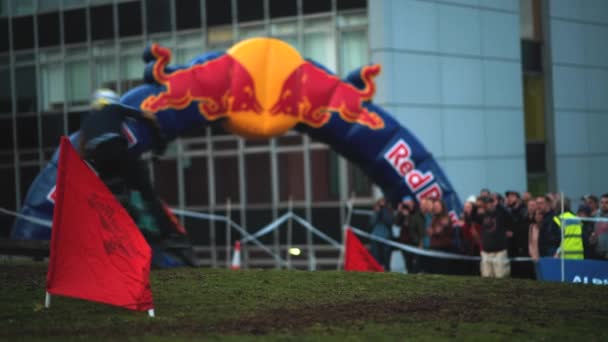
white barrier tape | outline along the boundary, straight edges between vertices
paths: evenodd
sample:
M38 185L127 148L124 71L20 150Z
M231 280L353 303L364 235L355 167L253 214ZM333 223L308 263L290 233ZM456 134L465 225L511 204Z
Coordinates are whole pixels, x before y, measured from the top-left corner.
M275 259L275 260L283 265L288 267L288 263L279 256L272 252L269 248L264 245L256 238L251 238L251 234L250 234L244 229L240 226L231 220L224 216L218 215L214 215L191 211L185 210L171 210L176 214L188 217L202 219L222 221L228 222L230 226L237 230L243 236L248 239L256 245Z
M246 243L255 238L257 239L271 232L277 228L291 217L291 213L286 213L279 218L275 221L267 225L248 237L241 239L241 243Z
M375 211L371 210L357 209L353 209L352 212L354 214L366 216L371 216L375 213L373 212Z
M480 261L482 257L474 256L469 256L452 253L437 251L427 250L414 247L375 236L356 228L352 227L348 227L347 229L352 229L355 234L374 240L399 249L415 254L445 259L467 260L474 261ZM513 261L532 261L532 258L526 257L518 257L507 259Z
M574 218L566 219L565 220L565 221L572 220L577 220L591 222L608 222L608 218L606 217L572 217Z
M313 226L307 221L297 215L292 213L293 219L295 220L305 228L309 230L320 238L337 248L341 248L342 244L331 238Z
M21 214L4 208L0 208L0 212L9 215L17 217L36 224L51 228L52 226L52 221L48 220L45 220L35 217Z
M216 221L223 221L223 222L227 221L227 217L219 215L196 212L185 210L178 209L174 208L171 208L171 211L175 214L191 217L195 218L211 220Z

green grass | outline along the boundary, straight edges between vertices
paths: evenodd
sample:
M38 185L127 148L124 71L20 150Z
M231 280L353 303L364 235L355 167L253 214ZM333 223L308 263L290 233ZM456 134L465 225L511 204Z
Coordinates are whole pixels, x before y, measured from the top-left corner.
M234 271L211 269L196 269L154 270L151 277L157 318L149 319L146 314L70 298L54 297L50 311L43 308L46 264L13 264L0 262L0 340L88 340L145 339L155 341L202 339L222 339L238 341L254 339L351 340L401 340L405 338L419 340L463 339L472 340L608 340L608 290L602 286L545 283L527 280L510 279L500 280L449 276L355 273L329 271L315 272L263 270Z

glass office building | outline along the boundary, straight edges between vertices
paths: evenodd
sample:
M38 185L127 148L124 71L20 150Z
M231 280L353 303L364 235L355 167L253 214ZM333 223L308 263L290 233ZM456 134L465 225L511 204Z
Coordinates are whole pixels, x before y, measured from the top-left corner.
M602 171L608 166L608 148L602 132L608 125L608 0L140 0L0 0L0 207L18 209L32 180L53 154L60 136L77 130L92 90L106 86L122 93L141 83L143 71L142 52L147 43L158 42L174 50L174 63L183 63L203 52L226 49L239 40L257 36L275 36L292 44L306 57L313 58L341 75L372 60L384 64L376 100L421 139L441 164L462 199L485 186L500 192L509 189L542 191L563 190L573 198L588 192L608 192L608 182ZM374 195L372 185L359 170L327 147L295 132L267 141L246 141L222 131L219 127L196 128L173 143L164 157L152 163L152 176L162 197L174 207L224 214L230 206L232 219L253 231L285 212L289 206L335 238L345 220L345 202L353 196L360 205L371 205ZM212 234L204 221L186 221L186 225L202 240L222 239L221 234ZM2 216L0 227L5 233L12 219Z

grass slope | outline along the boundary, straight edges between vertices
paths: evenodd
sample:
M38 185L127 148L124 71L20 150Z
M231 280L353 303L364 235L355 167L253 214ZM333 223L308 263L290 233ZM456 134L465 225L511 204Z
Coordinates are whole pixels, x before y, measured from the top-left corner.
M184 340L207 338L219 338L231 340L299 338L307 340L340 339L368 340L372 339L397 340L403 339L432 340L452 338L482 340L532 339L583 340L608 341L608 290L602 286L543 283L525 280L498 280L450 276L353 273L328 271L316 272L263 270L233 271L210 269L153 270L152 283L157 318L149 319L146 314L68 298L54 297L52 309L46 311L43 306L46 264L13 264L0 262L0 340L113 340L117 339Z

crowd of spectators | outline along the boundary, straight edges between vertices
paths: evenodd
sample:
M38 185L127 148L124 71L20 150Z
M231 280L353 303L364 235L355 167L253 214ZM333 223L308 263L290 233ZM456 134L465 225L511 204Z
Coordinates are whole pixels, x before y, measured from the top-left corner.
M371 222L373 235L423 249L481 257L480 272L483 277L505 277L515 273L534 273L534 266L530 263L510 262L514 258L538 260L543 257L562 257L576 259L599 259L608 260L608 193L599 196L589 195L583 197L577 211L572 212L569 198L562 198L556 193L548 193L543 196L534 197L528 192L507 191L504 196L483 188L478 195L467 198L460 218L450 217L442 200L425 198L418 203L411 197L405 197L394 209L382 198L375 204ZM408 272L444 273L451 264L444 260L412 253L405 253ZM384 243L372 242L372 254L385 268L389 268L392 249ZM607 219L594 221L582 219L595 217ZM562 242L562 224L565 238Z

